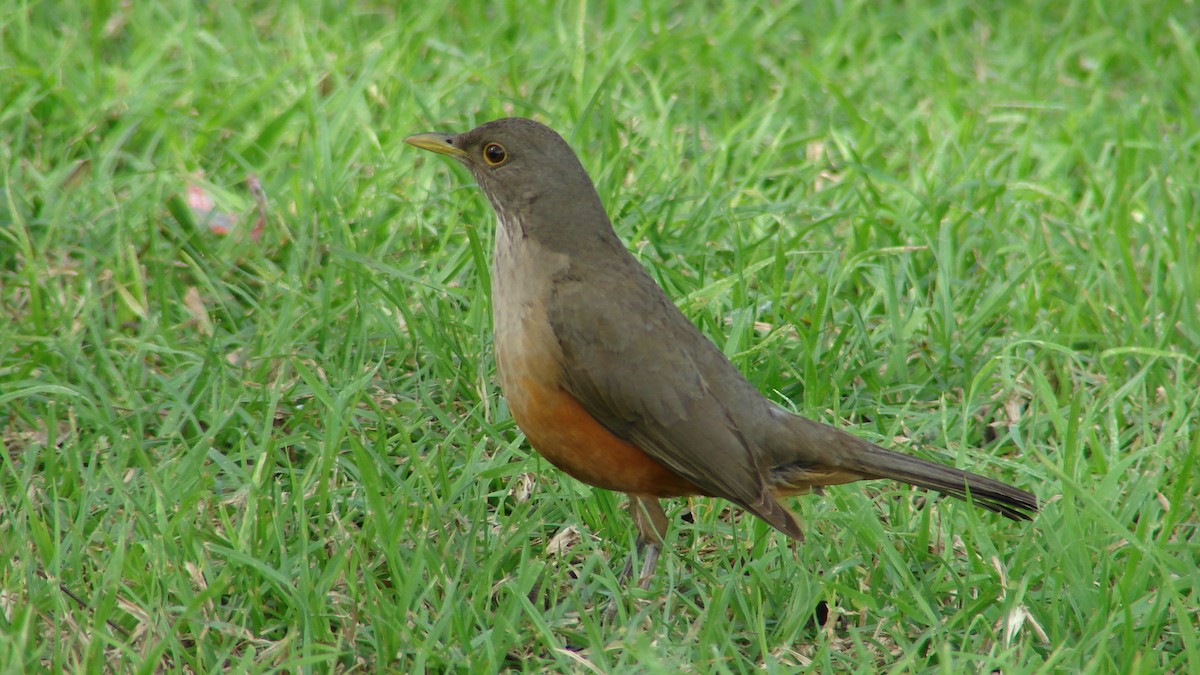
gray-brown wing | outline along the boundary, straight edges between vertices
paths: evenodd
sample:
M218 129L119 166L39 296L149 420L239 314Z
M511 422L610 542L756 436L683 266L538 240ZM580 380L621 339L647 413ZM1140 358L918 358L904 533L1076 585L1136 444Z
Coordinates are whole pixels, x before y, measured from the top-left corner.
M632 443L709 494L739 503L785 532L799 537L799 529L791 515L768 493L748 439L738 425L738 410L732 410L716 387L734 387L738 396L758 396L718 349L690 323L634 260L626 274L603 273L603 278L560 279L547 310L565 358L566 387L589 413L617 436ZM607 294L599 303L593 294L596 287L603 287Z

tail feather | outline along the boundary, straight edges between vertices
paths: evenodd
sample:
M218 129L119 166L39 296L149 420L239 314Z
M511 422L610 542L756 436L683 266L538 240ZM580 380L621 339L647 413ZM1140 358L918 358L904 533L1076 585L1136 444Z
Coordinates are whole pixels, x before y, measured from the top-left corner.
M826 425L796 416L790 416L785 420L786 435L777 437L779 453L775 455L772 480L782 493L799 493L814 487L844 483L865 479L893 479L960 498L1014 520L1030 520L1038 510L1037 498L1031 493L996 480L916 457L887 450L855 436Z
M872 445L869 449L859 454L856 469L873 477L894 479L920 487L939 491L965 500L1014 520L1030 520L1038 510L1037 498L1031 493L996 480L912 456L889 451Z

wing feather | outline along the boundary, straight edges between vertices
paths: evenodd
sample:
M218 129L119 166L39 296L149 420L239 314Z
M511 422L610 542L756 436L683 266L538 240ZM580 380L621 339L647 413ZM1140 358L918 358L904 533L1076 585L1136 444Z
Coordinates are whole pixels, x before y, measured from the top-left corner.
M561 279L548 306L549 318L564 355L565 387L595 419L620 438L629 441L712 496L725 498L758 512L773 503L752 450L732 411L717 393L724 382L708 382L716 367L718 376L745 381L712 342L703 337L635 261L626 274L609 274L601 282L609 293L601 304L591 296L598 282L593 279Z

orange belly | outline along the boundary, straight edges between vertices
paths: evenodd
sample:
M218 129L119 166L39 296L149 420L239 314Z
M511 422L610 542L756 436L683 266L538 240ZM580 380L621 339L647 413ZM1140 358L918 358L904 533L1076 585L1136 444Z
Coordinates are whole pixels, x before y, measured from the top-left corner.
M536 286L529 277L519 277L500 270L496 275L495 351L500 382L513 417L533 447L552 464L578 480L600 488L654 497L678 496L702 493L691 482L681 477L637 447L617 437L594 419L574 397L561 386L563 355L541 298L549 290ZM506 292L501 283L510 284Z
M573 477L588 484L606 489L657 497L666 497L699 494L699 490L689 481L679 476L637 447L618 438L591 417L574 397L558 386L546 385L531 377L517 377L504 386L511 413L533 447L550 462Z

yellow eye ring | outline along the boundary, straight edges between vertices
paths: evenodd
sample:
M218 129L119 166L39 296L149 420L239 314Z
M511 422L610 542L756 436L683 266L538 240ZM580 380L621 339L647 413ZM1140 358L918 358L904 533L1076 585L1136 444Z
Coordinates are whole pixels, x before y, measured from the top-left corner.
M486 163L493 167L503 163L508 157L507 152L499 143L488 143L483 149L483 157Z

